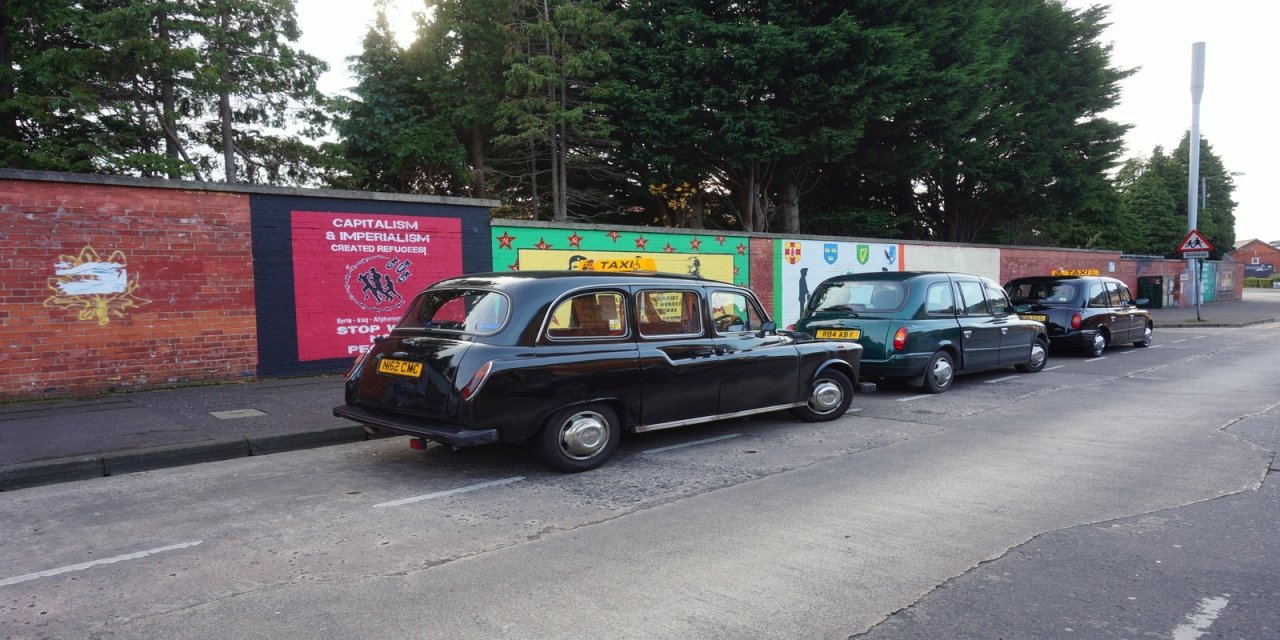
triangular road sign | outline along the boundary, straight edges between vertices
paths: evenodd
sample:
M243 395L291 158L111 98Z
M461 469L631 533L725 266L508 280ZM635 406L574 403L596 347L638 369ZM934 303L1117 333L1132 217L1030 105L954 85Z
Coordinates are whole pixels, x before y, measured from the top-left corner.
M1178 252L1207 251L1212 251L1213 247L1198 231L1193 229L1187 235L1176 250Z

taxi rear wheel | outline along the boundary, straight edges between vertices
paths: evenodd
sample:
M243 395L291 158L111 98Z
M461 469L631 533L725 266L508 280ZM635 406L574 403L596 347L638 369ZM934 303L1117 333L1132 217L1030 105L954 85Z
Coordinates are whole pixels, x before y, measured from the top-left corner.
M932 356L924 371L922 388L927 392L936 394L944 392L950 388L954 380L955 371L954 360L946 350L940 350Z
M805 405L793 408L791 412L797 417L807 422L821 422L835 420L847 412L852 401L852 384L847 376L837 370L827 370L819 373L810 386Z
M604 463L616 449L620 436L619 420L613 409L603 404L594 404L585 406L563 409L555 413L535 436L533 444L540 459L554 469L567 472L578 472L593 469Z
M1033 344L1028 362L1020 364L1015 367L1019 372L1028 373L1033 373L1038 372L1044 369L1047 362L1048 348L1048 344L1046 340L1042 338L1037 338Z
M1093 336L1092 341L1085 349L1085 353L1093 357L1098 357L1102 356L1109 340L1106 330L1100 327Z

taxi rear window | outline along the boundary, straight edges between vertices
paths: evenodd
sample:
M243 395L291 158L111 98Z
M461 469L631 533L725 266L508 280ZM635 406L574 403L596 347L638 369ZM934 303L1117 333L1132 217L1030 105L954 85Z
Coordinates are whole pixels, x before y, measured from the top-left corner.
M510 300L504 295L493 291L478 289L433 289L422 293L415 301L400 323L399 328L423 329L484 335L498 332L506 322L510 311Z
M867 281L848 280L823 283L811 297L810 310L816 313L830 312L835 313L844 312L869 313L897 311L904 304L906 296L906 286L901 282Z

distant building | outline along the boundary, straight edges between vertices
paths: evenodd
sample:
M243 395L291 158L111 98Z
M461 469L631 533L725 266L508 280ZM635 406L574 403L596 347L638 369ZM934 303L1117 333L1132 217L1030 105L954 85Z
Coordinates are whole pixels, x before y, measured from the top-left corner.
M1230 256L1237 262L1244 263L1244 274L1246 278L1267 278L1272 277L1280 266L1280 249L1275 245L1280 243L1269 243L1256 239L1249 239L1236 242Z

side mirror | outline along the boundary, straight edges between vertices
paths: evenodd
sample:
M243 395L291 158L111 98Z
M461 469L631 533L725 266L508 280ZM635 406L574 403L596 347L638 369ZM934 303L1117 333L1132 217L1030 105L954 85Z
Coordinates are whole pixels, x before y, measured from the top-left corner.
M777 324L773 321L769 321L762 324L758 336L762 338L770 334L777 334Z
M1014 306L1014 312L1020 314L1027 313L1031 311L1031 306L1028 304L1021 304Z
M1135 299L1134 304L1139 307L1145 307L1149 304L1149 300L1145 298L1140 298L1136 300Z

